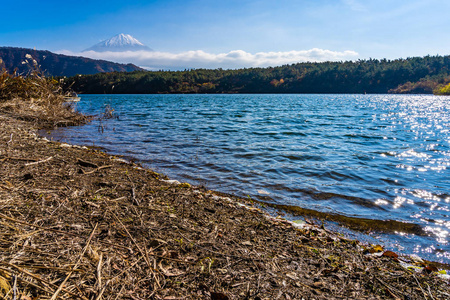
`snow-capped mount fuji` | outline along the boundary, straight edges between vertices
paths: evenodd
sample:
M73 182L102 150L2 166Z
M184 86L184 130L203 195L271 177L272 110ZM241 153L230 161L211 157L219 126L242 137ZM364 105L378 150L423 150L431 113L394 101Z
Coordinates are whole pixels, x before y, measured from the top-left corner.
M114 52L133 51L152 51L152 49L146 46L138 40L129 34L125 34L121 33L107 40L101 42L89 48L84 50L83 52L90 51L103 52L110 51Z

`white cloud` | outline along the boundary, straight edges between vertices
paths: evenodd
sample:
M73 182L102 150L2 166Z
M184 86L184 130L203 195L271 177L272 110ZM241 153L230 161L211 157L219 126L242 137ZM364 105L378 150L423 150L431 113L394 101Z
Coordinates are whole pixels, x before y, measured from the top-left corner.
M358 12L366 12L368 11L366 7L358 1L354 0L343 0L344 4L348 5L350 8L351 9Z
M246 52L242 50L234 50L227 53L213 54L200 50L175 53L151 51L101 52L90 51L78 53L65 50L60 52L60 54L82 56L96 59L100 59L122 63L131 63L150 70L156 70L160 69L169 70L178 70L198 68L213 68L234 69L239 68L279 66L287 64L302 62L315 62L332 61L351 60L357 58L358 53L350 50L340 52L315 48L310 50L279 52L259 52L254 54Z

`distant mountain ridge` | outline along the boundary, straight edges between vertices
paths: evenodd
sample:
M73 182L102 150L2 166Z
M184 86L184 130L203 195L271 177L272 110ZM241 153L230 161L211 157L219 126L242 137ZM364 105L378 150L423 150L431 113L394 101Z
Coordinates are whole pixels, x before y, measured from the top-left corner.
M91 47L84 50L83 52L90 51L103 52L110 51L114 52L133 51L154 51L148 47L132 36L128 34L121 33L107 40L101 42Z
M24 63L27 59L25 55L30 54L37 62L44 74L48 76L65 76L70 77L78 74L87 75L95 74L105 72L130 72L144 69L132 64L123 64L102 60L97 60L83 57L69 56L55 53L45 50L39 50L11 47L0 47L0 69L4 68L11 73L16 69L18 73L27 74L30 70L30 66L32 66L32 62Z

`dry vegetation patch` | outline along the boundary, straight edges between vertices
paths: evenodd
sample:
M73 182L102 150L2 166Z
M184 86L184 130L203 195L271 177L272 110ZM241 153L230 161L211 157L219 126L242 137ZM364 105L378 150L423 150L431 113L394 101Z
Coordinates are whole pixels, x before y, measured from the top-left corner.
M0 70L0 112L22 120L31 121L41 127L48 127L78 125L87 121L87 117L77 112L74 108L73 104L67 101L69 94L63 91L58 81L53 78L47 78L38 70L38 66L33 62L34 67L27 76L16 74L10 74L4 70Z

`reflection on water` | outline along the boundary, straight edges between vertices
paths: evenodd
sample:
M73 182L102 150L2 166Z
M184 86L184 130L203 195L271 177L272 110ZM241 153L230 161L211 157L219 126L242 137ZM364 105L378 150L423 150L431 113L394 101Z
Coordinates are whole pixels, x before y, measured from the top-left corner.
M365 219L402 221L420 225L431 236L416 236L411 234L379 235L387 244L404 246L406 252L415 252L435 260L450 262L449 246L450 216L450 178L448 169L450 164L450 98L430 96L354 95L83 95L78 108L88 113L101 113L107 103L114 109L119 119L102 120L99 132L99 121L80 127L59 130L52 135L74 143L101 146L114 153L136 158L172 177L229 193L257 198L281 205L292 206Z

